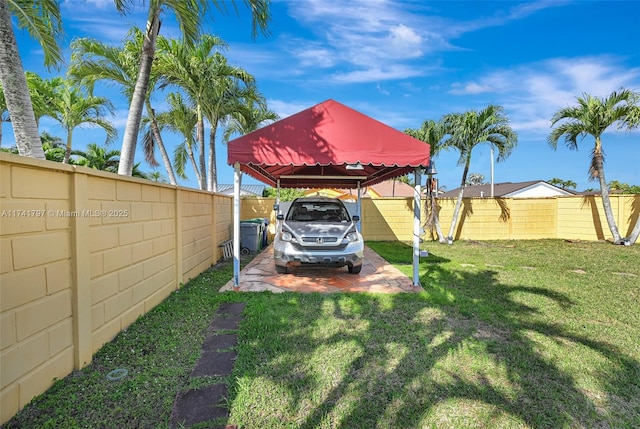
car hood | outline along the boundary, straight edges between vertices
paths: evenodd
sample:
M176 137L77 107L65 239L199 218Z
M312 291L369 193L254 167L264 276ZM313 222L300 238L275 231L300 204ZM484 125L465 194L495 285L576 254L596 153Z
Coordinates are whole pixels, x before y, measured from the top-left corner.
M323 222L287 221L284 224L285 228L298 237L306 237L310 236L317 237L335 237L340 240L350 231L355 230L354 223L352 222Z

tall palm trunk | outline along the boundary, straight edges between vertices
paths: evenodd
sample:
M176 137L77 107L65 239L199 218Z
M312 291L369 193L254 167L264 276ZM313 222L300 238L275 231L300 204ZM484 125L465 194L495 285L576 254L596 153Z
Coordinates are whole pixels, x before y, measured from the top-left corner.
M186 151L187 149L187 154L192 165L199 185L199 187L202 182L202 176L198 168L198 165L194 155L193 148L189 145L187 143Z
M0 80L3 87L7 108L10 113L16 144L20 155L41 159L45 159L31 100L21 59L17 48L17 44L13 30L11 16L7 1L0 1Z
M69 162L70 157L72 148L72 130L68 130L67 133L67 140L64 157L62 161L63 164L68 164Z
M608 225L613 236L614 244L620 244L621 238L616 224L611 205L608 187L606 183L604 171L602 150L600 137L596 137L596 145L594 151L594 159L601 191L601 196L604 210Z
M155 115L155 113L148 98L146 100L146 106L150 120L150 127L156 143L160 152L166 171L169 177L169 180L172 185L177 185L177 182L169 156L163 143L163 141L158 125Z
M143 43L140 68L132 97L124 135L119 166L117 174L132 176L137 141L143 109L149 84L150 75L155 51L156 42L160 26L160 21L159 17L161 10L160 8L151 8L146 31Z
M199 168L200 172L199 183L199 187L202 191L207 189L207 177L205 157L205 148L204 125L204 121L201 107L198 103L197 108L196 139L198 143L199 157Z
M443 234L439 220L439 212L435 196L432 189L430 197L431 203L432 217L437 236L440 243L444 243L445 239Z
M457 222L459 215L462 203L464 190L466 182L470 164L470 155L468 155L467 160L463 173L460 190L455 207L453 215L452 221L447 239L452 243L454 237L454 233Z
M212 124L211 126L209 140L209 172L207 185L207 189L211 192L217 192L217 177L216 154L215 144L216 136L216 129L217 127Z

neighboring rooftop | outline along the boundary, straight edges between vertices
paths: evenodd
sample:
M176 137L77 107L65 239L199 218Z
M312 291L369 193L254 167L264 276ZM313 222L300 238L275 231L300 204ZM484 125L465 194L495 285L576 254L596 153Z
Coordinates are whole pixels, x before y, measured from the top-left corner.
M262 197L265 189L265 185L261 184L256 185L241 185L241 189L240 196L257 196ZM233 195L234 189L234 184L218 184L218 193L229 195Z
M494 184L494 197L534 198L539 197L564 196L576 195L576 192L558 187L541 180L534 180L523 182L506 182ZM464 192L464 197L475 198L487 198L491 197L491 184L484 184L482 185L474 185L465 187ZM454 198L458 196L461 188L457 188L438 195L438 198Z
M381 182L361 189L361 194L362 198L376 198L399 197L412 197L414 190L411 186L399 180L391 180ZM355 200L358 192L354 189L326 188L312 188L306 191L306 195L325 195L344 200Z

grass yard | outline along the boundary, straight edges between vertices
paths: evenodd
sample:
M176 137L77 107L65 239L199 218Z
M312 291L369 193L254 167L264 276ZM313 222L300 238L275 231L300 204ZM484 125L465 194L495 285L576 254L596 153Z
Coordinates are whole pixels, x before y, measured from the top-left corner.
M558 240L533 241L457 242L452 246L429 244L430 256L421 260L420 271L424 294L376 295L372 294L216 293L231 276L231 267L224 264L197 277L99 351L91 365L58 382L2 427L57 428L168 427L174 396L185 388L217 383L216 379L188 379L201 350L204 333L218 305L226 300L247 302L239 333L238 357L232 376L224 379L230 387L230 420L213 424L236 424L241 428L607 428L640 428L640 246L616 246L606 243L571 243ZM370 247L410 276L411 247L403 243L369 242ZM118 383L105 380L106 373L119 367L129 368L129 375Z

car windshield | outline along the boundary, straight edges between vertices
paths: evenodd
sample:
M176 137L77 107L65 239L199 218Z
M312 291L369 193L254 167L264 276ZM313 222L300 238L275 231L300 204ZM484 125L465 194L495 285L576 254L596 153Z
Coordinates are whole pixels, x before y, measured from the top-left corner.
M317 222L335 222L350 221L350 217L344 206L338 203L332 202L300 202L292 204L287 216L287 220L294 221Z

